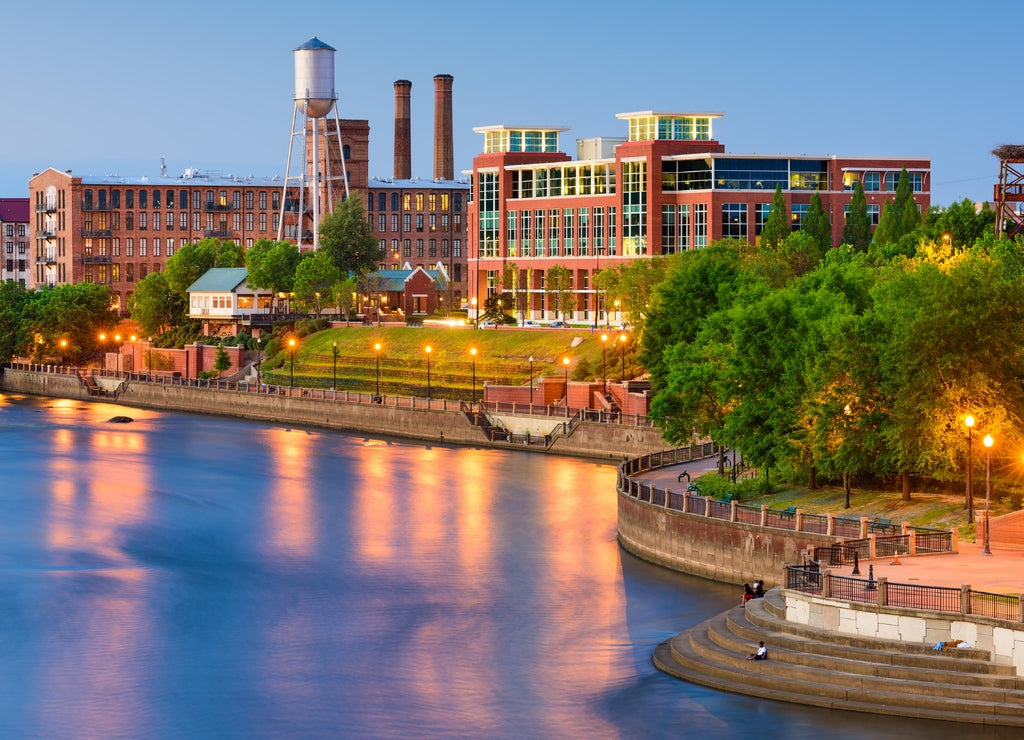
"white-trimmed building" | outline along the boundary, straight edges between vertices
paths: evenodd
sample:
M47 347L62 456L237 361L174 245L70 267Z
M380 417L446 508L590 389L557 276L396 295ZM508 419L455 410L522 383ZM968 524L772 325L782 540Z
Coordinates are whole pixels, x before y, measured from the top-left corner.
M203 321L203 333L208 335L225 334L236 334L244 329L258 335L258 328L269 326L272 317L273 291L253 288L247 284L247 268L238 268L212 268L205 273L188 288L189 304L189 317Z

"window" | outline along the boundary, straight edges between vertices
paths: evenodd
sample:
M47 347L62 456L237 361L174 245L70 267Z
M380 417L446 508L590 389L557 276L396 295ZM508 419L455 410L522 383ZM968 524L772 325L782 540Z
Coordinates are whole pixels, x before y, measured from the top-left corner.
M139 230L147 230L147 222L148 214L145 212L139 212L139 224L138 226Z
M134 238L126 238L126 256L130 257L134 256Z
M424 239L416 239L416 257L422 259L424 256Z
M255 226L255 215L252 211L245 213L246 230L253 230Z
M411 214L405 213L403 216L403 221L404 231L411 231Z
M133 212L128 211L125 215L125 225L126 229L130 231L134 229L134 216Z
M863 180L863 189L866 191L879 191L881 188L880 177L880 173L876 172L865 172Z
M422 193L416 193L416 211L422 211L424 206L424 197Z
M874 227L878 225L880 217L880 206L876 204L867 204L867 211L871 226Z
M647 253L646 190L647 178L646 161L624 161L622 165L623 191L622 195L623 219L623 255L641 255Z
M399 232L399 217L397 213L391 213L391 232Z
M130 209L134 207L134 192L131 188L125 191L125 207Z
M148 246L146 238L141 238L139 242L139 254L142 258L148 256Z
M179 213L179 226L182 231L187 230L188 226L188 214L185 210Z
M153 240L153 257L159 257L161 252L161 241L158 237Z
M385 211L387 206L387 193L381 192L377 194L378 207L377 210L381 211Z
M407 211L411 210L411 205L412 203L411 198L411 194L403 194L403 210Z
M662 254L671 254L675 253L677 249L676 226L675 218L676 208L674 205L662 205Z
M281 191L274 191L272 194L272 210L279 211L281 204Z
M166 256L170 257L174 255L174 245L175 247L174 239L166 239Z
M399 211L399 193L391 193L391 211Z
M722 238L747 239L747 204L743 203L723 203L721 211L722 229Z
M429 216L429 229L432 233L437 230L436 214L432 213Z
M266 210L267 206L267 195L266 191L261 191L259 194L259 208L262 210Z
M116 209L120 208L121 197L120 199L121 191L118 189L113 189L111 192L111 202L112 208Z
M147 208L148 195L148 191L144 189L139 190L138 198L139 208Z
M411 240L407 239L403 239L403 256L410 259L412 255L411 250Z
M453 248L452 257L458 258L462 256L461 244L461 240L455 239L453 242ZM458 265L455 266L458 267Z
M153 189L153 208L157 209L161 207L161 192L157 189Z
M166 229L170 231L170 230L174 230L174 214L170 212L166 214Z
M378 231L384 233L387 229L387 215L381 212L378 216Z
M808 204L793 204L791 207L791 227L794 232L802 228L802 223L807 213L809 206Z
M146 263L139 263L139 279L142 280L146 277L148 267Z
M442 239L441 244L441 258L449 258L449 241L446 239Z
M195 210L201 208L201 200L202 194L198 189L193 192L193 201L192 208Z
M684 204L678 207L678 221L677 230L679 251L685 251L690 249L690 244L689 225L690 221L689 214L689 205Z
M462 211L462 193L453 193L453 211Z
M772 203L759 203L755 205L755 238L760 236L771 213L772 209Z
M251 191L245 191L245 209L254 209L254 193Z
M134 263L127 263L125 266L125 278L127 282L134 282Z
M707 246L707 204L694 204L693 208L694 230L694 248L702 248Z
M416 228L417 232L422 232L424 229L424 216L421 212L416 215Z
M259 215L259 230L264 233L267 229L267 214L262 211Z
M188 191L184 190L180 190L178 194L178 207L182 209L188 209Z
M159 231L161 227L161 219L159 213L153 213L153 231ZM173 215L172 213L167 215Z

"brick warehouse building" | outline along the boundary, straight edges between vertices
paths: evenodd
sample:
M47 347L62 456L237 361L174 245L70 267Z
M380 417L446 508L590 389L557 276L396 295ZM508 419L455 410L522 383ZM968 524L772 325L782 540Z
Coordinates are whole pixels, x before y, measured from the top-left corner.
M576 161L559 149L559 136L566 128L490 126L473 129L484 136L484 151L473 159L471 200L468 214L470 295L480 306L491 293L514 289L527 294L529 307L524 318L557 318L555 296L545 293L545 272L557 265L568 268L576 305L569 320L598 323L610 319L593 282L600 270L632 261L698 248L727 237L756 243L769 215L776 185L782 186L794 230L798 229L813 192L817 192L832 222L834 244L839 244L856 180L863 184L873 225L877 225L883 201L892 199L902 167L907 168L919 208L926 212L930 203L930 159L906 158L731 154L713 137L712 123L721 113L665 113L650 111L617 115L628 124L628 138L578 140Z
M29 198L0 198L0 242L3 248L0 258L0 280L12 280L28 287L31 274L30 266L31 262L30 240L29 236L30 216Z

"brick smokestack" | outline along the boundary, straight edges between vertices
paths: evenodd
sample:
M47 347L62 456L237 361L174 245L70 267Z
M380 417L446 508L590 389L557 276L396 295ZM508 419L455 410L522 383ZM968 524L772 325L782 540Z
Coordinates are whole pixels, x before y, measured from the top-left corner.
M411 179L411 123L410 102L412 82L406 80L399 80L394 82L395 94L394 166L394 179Z
M435 179L454 180L452 101L452 90L453 76L446 74L434 75L435 91L434 147L434 171L433 175Z

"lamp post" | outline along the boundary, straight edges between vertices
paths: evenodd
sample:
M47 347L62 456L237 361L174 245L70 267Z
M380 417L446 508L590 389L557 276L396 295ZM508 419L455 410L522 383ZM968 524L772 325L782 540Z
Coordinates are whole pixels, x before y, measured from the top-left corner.
M256 337L257 347L257 360L256 364L257 374L257 392L260 392L262 388L261 377L261 368L262 362L261 349L262 337Z
M66 348L68 343L66 339L61 339L59 343L61 349L60 358L61 365L63 365L65 361Z
M332 372L332 390L336 391L337 364L338 352L337 341L333 341L332 346L332 357L333 361Z
M991 435L985 435L983 443L986 448L986 487L985 510L985 530L984 547L982 555L987 556L991 555L990 544L990 483L991 451L994 441Z
M603 395L607 395L607 371L606 358L607 342L610 336L606 333L601 334L602 348L602 365Z
M431 378L430 371L431 373L430 358L432 350L431 345L426 345L425 349L426 357L427 381L427 394L428 402L431 398Z
M568 406L569 402L568 389L568 373L570 360L567 356L563 358L564 374L565 403L566 415L568 415Z
M529 358L530 388L530 404L532 408L533 402L533 368L534 358L532 355Z
M294 388L294 370L295 350L296 340L290 337L288 342L290 350L290 388Z
M152 360L153 338L149 336L148 341L148 367L147 369L151 377L153 368Z
M470 298L470 302L474 316L474 328L478 328L477 300L478 299L474 296Z
M376 385L375 400L380 399L380 358L381 344L378 342L373 346L376 354Z
M136 364L136 346L137 336L133 333L129 338L132 343L132 355L133 359L132 366L132 371L133 373L137 371Z
M620 300L615 298L614 305L616 314L617 322L621 324L620 305Z
M628 340L628 336L624 333L619 335L618 340L621 345L621 355L622 367L621 382L624 383L625 375L625 360L626 344Z
M472 359L472 403L476 404L476 361L477 349L474 347L470 347L470 352Z
M972 429L975 424L975 420L973 416L968 414L965 419L965 424L968 430L967 470L966 471L966 503L968 523L973 523L974 519L973 504L973 478L972 455Z

